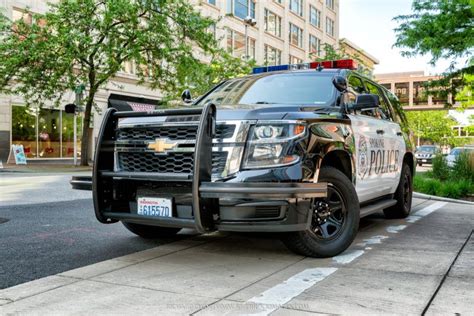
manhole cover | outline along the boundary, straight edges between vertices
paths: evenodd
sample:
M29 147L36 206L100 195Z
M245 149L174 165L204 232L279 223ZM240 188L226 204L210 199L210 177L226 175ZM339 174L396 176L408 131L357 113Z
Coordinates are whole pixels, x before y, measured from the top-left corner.
M1 224L5 223L9 221L9 219L4 218L0 218L0 224Z

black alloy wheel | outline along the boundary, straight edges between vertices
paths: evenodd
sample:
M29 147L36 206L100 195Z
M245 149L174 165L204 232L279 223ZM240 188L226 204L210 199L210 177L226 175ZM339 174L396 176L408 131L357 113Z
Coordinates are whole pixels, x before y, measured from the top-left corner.
M313 200L313 215L312 219L311 230L315 235L316 238L324 240L330 240L336 238L342 232L345 221L347 210L343 196L335 186L331 184L328 184L327 198L323 200Z

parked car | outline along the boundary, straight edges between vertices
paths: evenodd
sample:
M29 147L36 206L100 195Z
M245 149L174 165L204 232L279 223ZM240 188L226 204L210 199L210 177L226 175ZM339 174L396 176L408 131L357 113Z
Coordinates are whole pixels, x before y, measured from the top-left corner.
M356 72L352 59L296 65L284 65L255 68L252 75L223 82L185 108L143 112L118 112L111 107L105 114L98 138L93 177L89 184L93 194L96 218L103 223L122 222L129 231L145 238L172 236L185 227L194 228L201 233L214 231L263 232L277 232L290 249L305 256L328 257L340 254L353 242L358 230L359 218L383 210L388 218L404 218L410 214L412 197L412 181L415 167L411 144L402 127L403 113L396 96L382 86ZM86 188L87 180L74 178L72 183L75 188ZM182 97L185 102L192 99L187 91Z
M454 147L446 158L447 162L447 163L449 167L453 167L457 158L458 158L461 153L465 152L474 153L474 147L455 147L455 149Z
M432 161L436 156L441 154L441 150L437 146L433 145L423 145L416 148L415 155L418 165L421 166L425 163L426 164L432 164Z

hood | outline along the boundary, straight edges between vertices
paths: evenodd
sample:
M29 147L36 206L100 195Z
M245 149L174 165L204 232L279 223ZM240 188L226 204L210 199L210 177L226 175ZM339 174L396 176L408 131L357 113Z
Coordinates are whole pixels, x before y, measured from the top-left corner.
M337 109L329 107L326 105L316 106L312 105L308 106L304 105L299 106L295 105L270 104L263 104L261 105L241 105L237 108L230 106L218 106L216 115L217 121L246 120L280 120L285 119L289 120L308 119L322 116L326 117L333 116L339 116L340 114ZM152 124L155 122L164 122L170 120L163 116L149 117L131 117L121 119L119 125L138 124ZM194 121L200 120L197 115L196 118L190 119Z

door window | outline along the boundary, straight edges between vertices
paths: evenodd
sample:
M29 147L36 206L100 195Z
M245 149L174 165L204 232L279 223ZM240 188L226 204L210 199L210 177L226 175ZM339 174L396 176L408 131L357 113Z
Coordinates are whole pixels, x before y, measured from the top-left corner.
M377 117L378 118L390 120L391 118L390 112L389 109L387 102L384 97L383 93L380 88L371 82L367 81L366 84L367 89L370 94L374 94L379 96L380 108L372 110L371 111L373 116Z

